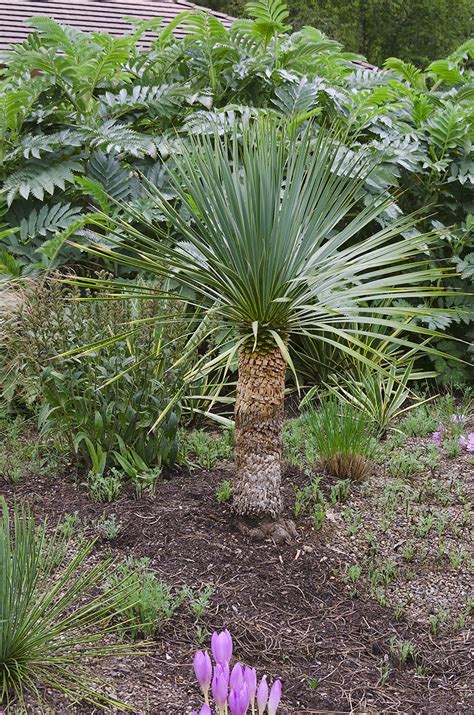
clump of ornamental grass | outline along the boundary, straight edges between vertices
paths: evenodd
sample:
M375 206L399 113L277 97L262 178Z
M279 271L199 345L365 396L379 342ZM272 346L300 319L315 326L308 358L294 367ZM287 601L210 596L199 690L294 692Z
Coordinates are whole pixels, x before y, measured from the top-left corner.
M339 479L350 479L356 481L362 480L369 476L375 448L375 442L368 417L347 403L341 402L335 398L330 398L321 403L318 409L310 408L303 415L304 429L318 456L320 465L325 471Z
M128 655L139 652L132 645L110 644L110 637L117 627L110 624L110 610L120 610L128 592L126 583L112 592L100 593L97 588L111 568L111 560L103 561L88 569L85 562L93 547L93 542L86 543L58 569L55 554L63 549L64 532L59 526L51 534L44 523L37 527L28 508L16 505L10 510L2 499L0 518L0 705L13 712L13 708L24 706L26 690L40 704L42 700L39 689L51 688L59 691L71 699L87 701L98 707L117 706L121 711L133 709L103 693L101 683L94 675L92 669L94 660L113 655Z

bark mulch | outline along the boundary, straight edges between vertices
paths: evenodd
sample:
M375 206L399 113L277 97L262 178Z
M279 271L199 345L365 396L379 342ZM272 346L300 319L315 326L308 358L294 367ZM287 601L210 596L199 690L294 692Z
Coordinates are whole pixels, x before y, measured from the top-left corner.
M159 578L174 587L215 585L215 592L200 625L209 632L226 627L233 633L236 657L262 674L282 678L284 691L281 715L415 713L447 715L474 712L472 650L469 626L456 634L433 637L424 623L396 621L392 611L361 595L353 597L338 575L351 560L329 537L333 522L316 534L303 522L298 523L299 541L288 545L252 541L238 532L229 507L216 503L215 488L222 479L231 478L231 469L177 473L159 484L155 495L135 500L130 494L107 506L92 502L84 488L67 475L31 476L14 485L4 484L0 490L10 504L14 498L29 503L38 519L47 515L52 523L64 513L78 513L87 533L93 533L93 523L103 514L113 514L124 524L121 533L112 543L97 542L95 558L110 549L119 561L128 556L148 557ZM138 713L184 715L201 703L192 672L192 658L196 647L196 629L191 615L182 611L158 634L151 655L134 659L111 659L97 668L112 693L132 704ZM418 654L416 663L399 661L390 646L394 639L413 642ZM50 694L51 713L64 714L97 712L85 704L73 706ZM285 477L286 503L294 502L292 484L305 478L295 471Z

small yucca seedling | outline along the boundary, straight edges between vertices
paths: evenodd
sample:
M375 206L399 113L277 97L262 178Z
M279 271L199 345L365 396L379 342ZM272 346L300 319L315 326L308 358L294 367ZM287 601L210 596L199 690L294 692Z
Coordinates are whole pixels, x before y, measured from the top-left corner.
M350 479L356 481L362 480L369 475L374 451L374 440L372 436L368 418L349 404L340 402L333 397L321 404L319 409L309 409L303 417L308 437L312 441L318 456L322 468L339 479Z
M110 613L120 611L129 592L127 583L120 585L112 592L94 594L111 567L111 560L104 561L88 569L85 562L93 546L93 542L82 545L77 553L58 570L54 555L64 544L63 530L59 527L52 533L46 530L45 523L37 527L28 509L15 505L10 512L2 498L0 520L0 703L11 713L24 706L25 690L40 705L42 701L40 689L49 688L56 689L75 701L85 700L99 707L116 706L123 711L131 708L100 692L101 684L91 671L88 663L106 656L130 655L139 651L131 645L102 645L118 627L110 622Z

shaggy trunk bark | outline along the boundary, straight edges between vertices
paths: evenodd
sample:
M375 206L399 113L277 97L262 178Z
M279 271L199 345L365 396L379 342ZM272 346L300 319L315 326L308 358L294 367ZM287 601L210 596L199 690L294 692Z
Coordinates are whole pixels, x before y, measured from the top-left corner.
M239 358L239 371L235 411L235 447L236 475L233 493L234 508L239 515L262 519L266 517L276 518L282 509L281 483L282 431L286 364L279 349L277 348L265 354L241 352Z

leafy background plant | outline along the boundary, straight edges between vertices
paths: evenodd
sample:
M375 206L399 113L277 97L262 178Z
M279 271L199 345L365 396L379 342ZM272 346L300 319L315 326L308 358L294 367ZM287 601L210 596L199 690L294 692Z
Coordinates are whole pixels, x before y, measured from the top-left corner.
M45 282L33 281L23 289L21 301L4 325L2 372L3 399L18 407L39 408L39 424L45 436L60 435L96 477L116 466L135 483L153 468L156 477L162 464L173 464L178 452L177 433L182 404L175 398L181 391L182 371L171 366L182 349L185 322L184 303L170 300L159 308L176 313L177 319L164 330L160 325L149 326L147 320L158 310L152 301L80 301L78 290L68 290L56 280ZM57 359L61 354L83 345L85 340L103 346L79 358L74 356ZM168 410L159 429L151 430L157 416ZM123 341L107 341L117 332L128 336Z
M449 286L464 292L471 290L474 252L472 198L474 176L472 160L473 94L472 69L473 41L468 41L444 59L433 61L423 70L404 60L388 58L383 69L366 69L359 56L344 52L340 44L310 26L292 33L284 2L250 2L247 9L254 19L236 20L229 31L217 19L199 11L184 12L180 19L189 32L183 40L174 39L172 29L154 21L132 25L129 36L119 38L60 26L48 18L34 18L29 22L37 32L11 51L2 74L0 101L0 166L4 228L0 236L0 269L4 277L19 277L65 264L85 264L80 249L71 246L88 240L88 223L98 210L128 218L122 200L157 223L162 218L142 188L149 181L174 198L164 170L189 132L207 132L217 123L224 127L240 126L257 114L286 117L295 130L311 116L319 127L329 122L340 126L347 156L379 157L380 165L367 183L361 202L371 202L373 195L390 189L400 200L381 220L388 223L400 213L421 210L420 231L439 229L442 237L430 251L432 260L452 266L455 272ZM472 297L460 295L434 299L440 310L434 328L472 342ZM433 361L442 381L460 383L468 379L467 367L438 355ZM468 360L465 344L439 341L440 350ZM154 32L151 49L144 52L139 43L146 29ZM103 235L107 241L107 226L104 220ZM320 378L320 366L311 376Z

